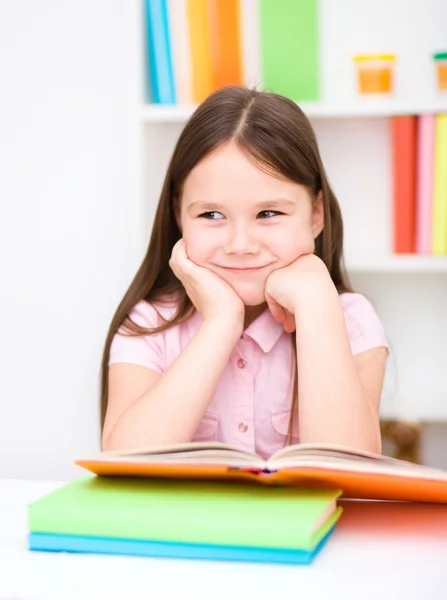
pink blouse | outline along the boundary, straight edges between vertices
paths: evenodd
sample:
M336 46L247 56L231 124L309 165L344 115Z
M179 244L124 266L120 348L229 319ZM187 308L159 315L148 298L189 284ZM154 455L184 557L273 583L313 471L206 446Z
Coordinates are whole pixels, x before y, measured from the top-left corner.
M211 402L194 436L193 441L222 441L256 453L266 459L277 450L284 446L288 432L293 385L293 369L294 354L290 337L266 310L246 329L234 349ZM120 363L137 364L162 374L179 355L200 327L201 319L196 312L189 320L157 334L138 337L131 337L117 333L112 342L109 364ZM383 327L370 302L362 295L355 293L344 293L339 296L344 313L347 330L353 355L377 347L388 346ZM140 301L129 314L133 321L142 326L152 328L160 325L162 321L153 306L145 301ZM159 304L156 308L164 318L169 319L175 312L175 305ZM295 435L292 441L297 444L299 438Z

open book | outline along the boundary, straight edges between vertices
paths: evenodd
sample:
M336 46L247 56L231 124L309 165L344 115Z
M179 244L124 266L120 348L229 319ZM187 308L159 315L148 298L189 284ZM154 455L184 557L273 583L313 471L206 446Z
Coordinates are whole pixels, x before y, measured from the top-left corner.
M223 443L192 442L183 444L128 451L115 451L103 452L96 456L75 461L79 465L98 475L115 476L200 479L236 481L251 481L255 483L316 487L342 488L344 498L358 498L437 502L447 503L447 471L423 466L377 454L352 449L347 447L315 444L301 444L288 446L274 453L267 461L257 455Z

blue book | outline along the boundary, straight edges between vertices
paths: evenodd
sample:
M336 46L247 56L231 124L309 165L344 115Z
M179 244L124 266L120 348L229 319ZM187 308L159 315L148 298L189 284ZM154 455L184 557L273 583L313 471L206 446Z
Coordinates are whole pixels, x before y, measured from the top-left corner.
M310 564L324 546L334 530L335 525L320 541L316 547L311 550L305 550L228 546L200 544L121 539L68 535L33 533L29 534L29 549L35 551L71 552L78 553L107 554L143 556L149 557L212 560L235 561L292 564Z
M145 0L145 8L148 62L148 68L152 91L152 101L155 103L166 104L171 104L176 102L170 40L167 4L167 0Z

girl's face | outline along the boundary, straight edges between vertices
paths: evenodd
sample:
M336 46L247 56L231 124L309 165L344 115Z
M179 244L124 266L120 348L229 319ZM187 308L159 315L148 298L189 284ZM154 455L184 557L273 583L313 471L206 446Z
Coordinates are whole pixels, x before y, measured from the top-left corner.
M216 273L232 287L247 306L258 306L265 301L264 291L267 278L272 271L288 265L302 255L312 253L314 249L314 240L323 229L323 209L321 199L313 204L309 194L303 186L286 180L276 178L260 170L234 143L230 142L220 147L196 166L185 180L178 219L189 258L195 263Z

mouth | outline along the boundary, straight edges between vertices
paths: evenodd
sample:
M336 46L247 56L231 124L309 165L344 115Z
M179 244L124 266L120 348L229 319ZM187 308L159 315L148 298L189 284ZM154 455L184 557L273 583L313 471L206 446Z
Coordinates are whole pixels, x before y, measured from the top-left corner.
M245 267L241 268L225 267L219 267L227 271L238 274L242 274L255 273L260 271L265 268L266 268L267 265L259 267Z

